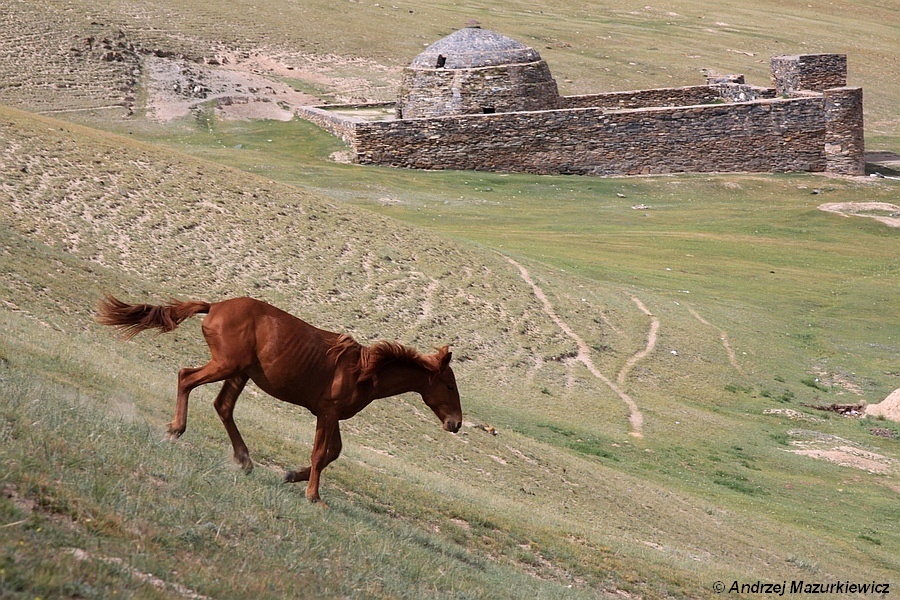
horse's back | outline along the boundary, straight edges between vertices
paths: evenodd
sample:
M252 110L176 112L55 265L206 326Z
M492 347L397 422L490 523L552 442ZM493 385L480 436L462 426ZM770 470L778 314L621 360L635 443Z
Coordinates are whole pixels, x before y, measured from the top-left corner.
M204 324L208 327L216 326L230 328L245 326L251 324L255 326L273 326L301 329L308 328L316 329L301 319L266 302L248 297L238 297L211 304L208 315L204 320Z
M280 399L295 402L294 394L310 387L318 389L331 380L333 366L327 355L329 348L339 336L311 325L301 319L265 302L247 297L239 297L213 304L203 323L203 331L209 345L236 358L238 363L246 367L251 377L264 391Z
M292 345L301 342L316 344L330 344L337 334L320 329L289 313L266 302L248 297L238 297L219 302L211 305L208 316L203 321L204 334L215 332L221 335L238 335L240 331L248 335L252 333L258 343L269 342Z

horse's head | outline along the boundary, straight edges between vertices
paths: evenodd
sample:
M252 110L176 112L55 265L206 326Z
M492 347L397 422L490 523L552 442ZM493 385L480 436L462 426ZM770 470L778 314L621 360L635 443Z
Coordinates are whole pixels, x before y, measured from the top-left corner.
M442 422L444 430L454 433L458 432L462 424L462 412L459 394L454 374L450 364L452 354L448 346L444 346L434 354L425 356L428 363L431 374L428 385L422 393L423 400Z

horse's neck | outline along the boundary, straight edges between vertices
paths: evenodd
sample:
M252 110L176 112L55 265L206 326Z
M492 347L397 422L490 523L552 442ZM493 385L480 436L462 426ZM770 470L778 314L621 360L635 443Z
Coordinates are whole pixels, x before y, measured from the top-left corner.
M428 375L423 368L402 364L388 364L381 368L377 374L375 380L373 399L385 398L408 392L417 392L421 393L427 384Z

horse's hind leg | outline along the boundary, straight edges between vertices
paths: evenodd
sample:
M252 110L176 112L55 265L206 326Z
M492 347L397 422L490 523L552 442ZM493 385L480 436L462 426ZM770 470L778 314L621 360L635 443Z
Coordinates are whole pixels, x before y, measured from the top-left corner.
M226 380L214 402L214 406L227 432L233 447L235 461L239 463L246 473L250 473L253 468L248 449L233 419L233 412L237 399L248 380L248 375L242 373Z
M202 367L181 369L178 374L178 381L176 405L174 418L168 427L168 433L174 438L180 437L186 429L189 396L191 391L198 386L226 379L236 374L240 370L232 366L213 360Z

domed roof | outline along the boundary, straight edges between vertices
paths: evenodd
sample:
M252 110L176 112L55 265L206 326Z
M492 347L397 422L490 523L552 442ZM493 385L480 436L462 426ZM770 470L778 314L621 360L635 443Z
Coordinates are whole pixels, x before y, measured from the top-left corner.
M428 68L463 69L536 62L542 60L537 51L515 40L495 32L477 27L468 27L456 31L431 45L411 62L410 68Z

